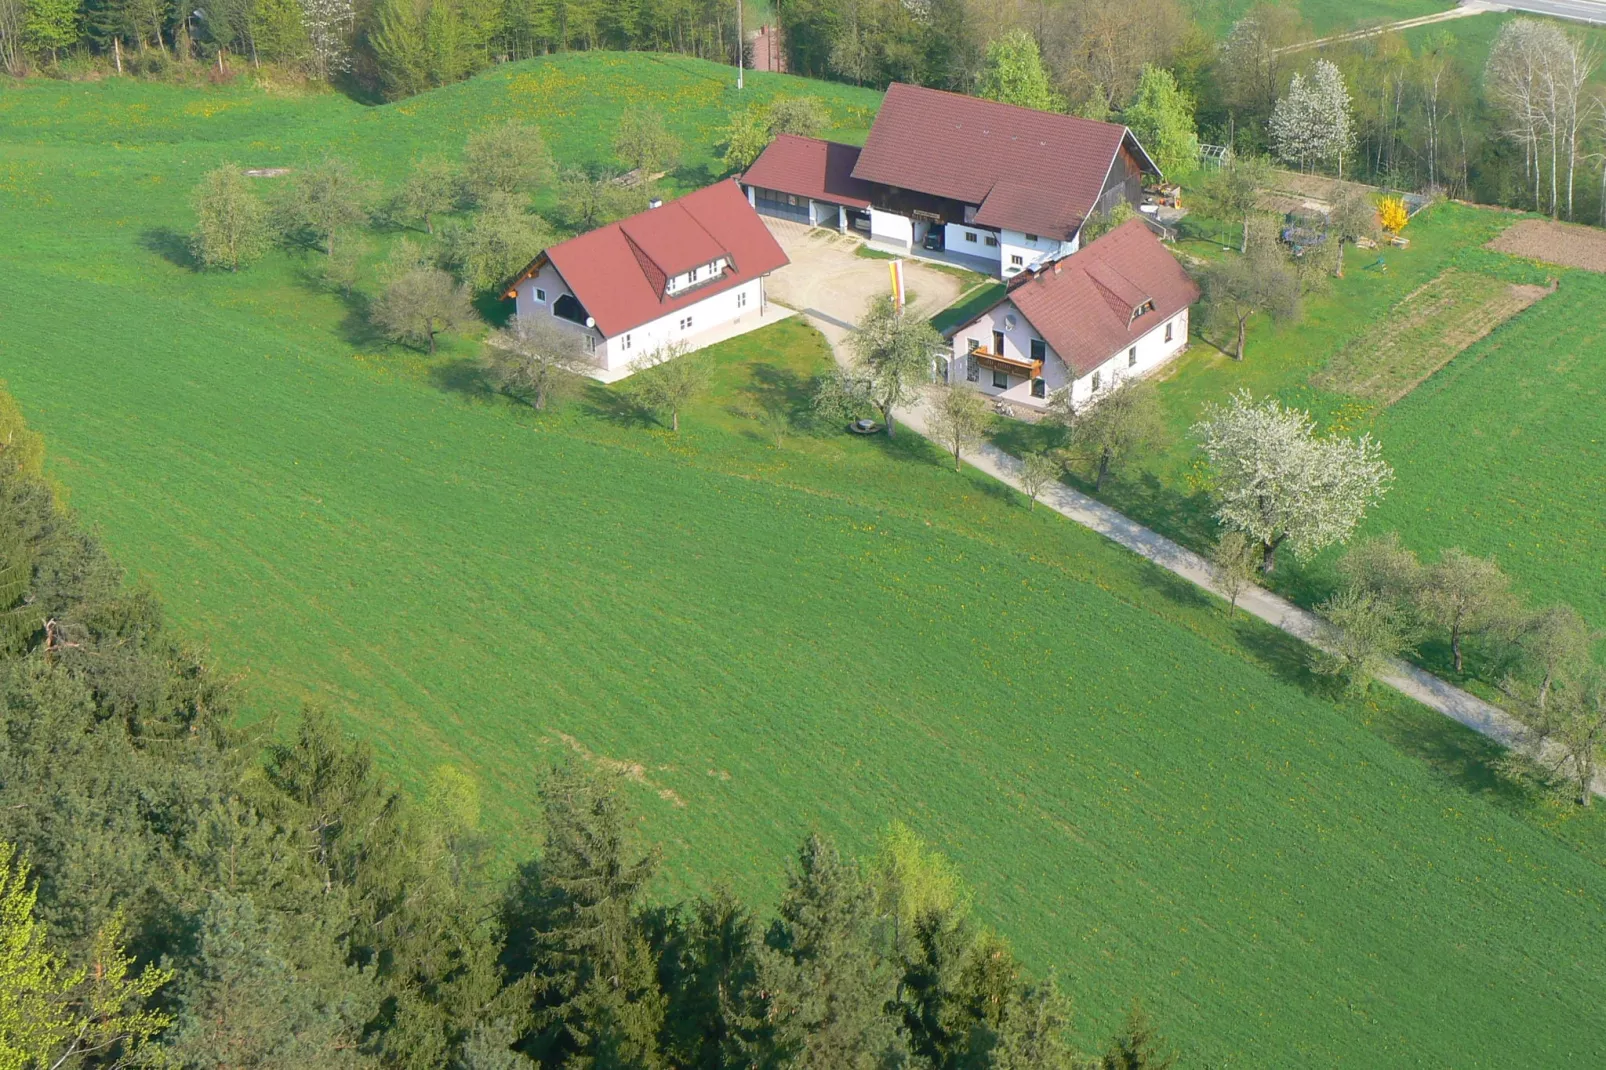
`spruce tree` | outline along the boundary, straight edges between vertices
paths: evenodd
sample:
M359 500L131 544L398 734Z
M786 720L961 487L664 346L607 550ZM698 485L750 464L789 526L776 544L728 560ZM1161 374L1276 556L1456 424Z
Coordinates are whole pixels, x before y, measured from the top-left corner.
M777 1027L776 1049L797 1070L867 1070L897 1061L902 1045L888 1007L895 997L896 973L888 952L885 926L875 907L875 893L854 864L843 860L833 845L813 834L804 843L782 899L779 918L771 927L765 964L765 986L772 994L771 1016Z
M529 946L532 1032L525 1038L528 1052L544 1065L626 1065L651 1068L659 1065L658 1044L665 1003L657 982L657 965L637 915L640 898L657 865L656 853L640 854L632 849L624 805L613 785L589 770L570 762L554 767L540 790L547 822L530 916Z

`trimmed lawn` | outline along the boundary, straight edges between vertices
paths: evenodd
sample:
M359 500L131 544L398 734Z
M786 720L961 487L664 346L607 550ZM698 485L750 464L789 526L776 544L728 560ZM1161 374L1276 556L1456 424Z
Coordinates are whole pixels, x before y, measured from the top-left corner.
M640 764L634 792L645 831L665 846L665 898L725 882L762 899L802 834L818 827L863 852L888 820L903 819L953 858L975 887L981 912L1039 969L1058 963L1086 1043L1115 1029L1127 1000L1140 995L1195 1063L1279 1066L1433 1064L1506 1067L1596 1063L1606 1056L1606 1030L1593 1010L1606 994L1606 838L1599 820L1519 796L1490 776L1486 742L1385 691L1368 702L1335 701L1303 671L1303 650L1266 627L1231 621L1197 591L974 473L953 474L921 439L860 439L806 427L809 384L830 362L819 334L791 320L718 347L719 383L675 436L603 387L542 418L484 392L472 342L452 339L436 359L378 343L363 328L360 303L317 291L305 278L315 256L279 252L237 276L195 274L182 254L189 188L217 161L286 166L331 146L391 182L417 150L454 152L471 124L519 114L544 124L561 160L588 158L621 108L656 101L687 139L687 184L711 167L711 135L735 100L720 68L665 57L580 55L506 66L474 82L386 108L363 109L335 96L292 98L139 85L30 83L0 96L0 207L14 231L0 247L0 368L52 450L52 472L136 575L157 587L181 631L238 671L246 717L319 702L375 743L387 769L410 785L452 762L481 784L490 832L508 862L531 850L535 783L548 761L577 752ZM754 75L754 86L830 94L844 129L867 121L874 94ZM744 412L766 396L792 411L799 427L778 446ZM1456 242L1424 235L1397 273L1433 278ZM1387 283L1357 272L1352 286L1384 310ZM1273 346L1258 334L1245 374L1265 374ZM1202 393L1209 361L1202 347L1188 361ZM1455 228L1482 233L1482 215L1450 216Z

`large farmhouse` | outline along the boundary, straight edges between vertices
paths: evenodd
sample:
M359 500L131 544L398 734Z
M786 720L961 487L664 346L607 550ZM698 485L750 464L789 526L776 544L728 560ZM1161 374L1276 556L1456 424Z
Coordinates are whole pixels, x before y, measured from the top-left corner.
M1140 206L1144 176L1161 172L1125 126L1030 109L911 85L893 84L888 90L863 148L791 135L777 138L740 178L752 205L761 213L805 223L861 231L873 242L911 252L920 249L960 259L985 272L1008 278L1076 251L1084 221L1109 213L1120 200Z
M682 342L694 349L761 325L768 311L763 278L790 261L734 181L723 181L546 249L513 279L506 296L515 298L518 317L548 316L579 336L598 364L598 377L609 382L628 374L632 361L672 343Z
M1127 377L1144 374L1171 359L1187 345L1190 306L1200 298L1199 289L1175 258L1139 220L1132 219L1069 256L1011 278L1004 297L973 320L951 330L952 356L945 373L949 383L968 385L987 394L1029 408L1046 408L1050 394L1068 387L1073 404L1083 404Z

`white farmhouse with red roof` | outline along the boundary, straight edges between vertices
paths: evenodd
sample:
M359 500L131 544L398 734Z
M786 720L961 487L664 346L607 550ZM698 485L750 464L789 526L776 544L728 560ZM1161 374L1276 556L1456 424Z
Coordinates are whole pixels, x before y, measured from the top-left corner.
M924 249L966 259L985 272L1007 278L1076 251L1085 220L1108 214L1120 200L1140 206L1144 174L1158 177L1161 172L1126 126L1031 109L896 82L889 88L863 148L797 136L778 137L740 178L752 205L763 214L809 224L859 230L877 243L911 252Z
M546 316L574 331L598 364L597 378L610 382L629 374L631 362L671 343L685 343L692 349L753 329L776 317L767 310L764 276L790 262L734 180L726 180L546 249L515 277L505 295L514 298L519 318Z
M999 301L969 322L949 331L952 356L946 367L947 380L1028 408L1046 408L1050 394L1067 388L1074 404L1082 405L1127 377L1145 374L1175 357L1187 344L1190 308L1201 292L1177 260L1138 219L1119 226L1074 254L1013 277Z

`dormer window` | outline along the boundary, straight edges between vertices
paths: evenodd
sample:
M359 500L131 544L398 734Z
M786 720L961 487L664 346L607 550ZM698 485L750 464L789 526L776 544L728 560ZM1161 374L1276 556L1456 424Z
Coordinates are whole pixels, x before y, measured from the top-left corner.
M1154 310L1154 302L1151 300L1147 300L1134 309L1133 314L1133 319L1139 318L1146 313Z
M699 276L700 269L693 267L688 274L688 283L695 283Z

